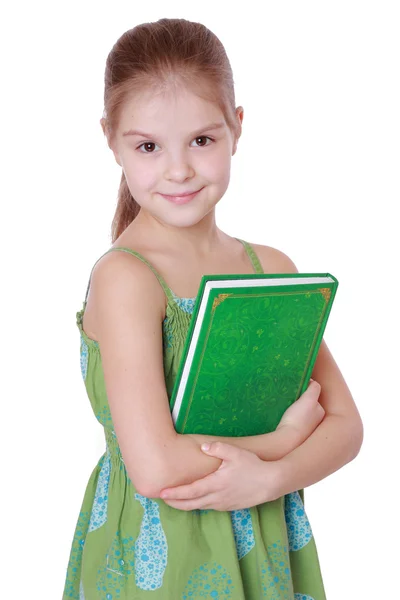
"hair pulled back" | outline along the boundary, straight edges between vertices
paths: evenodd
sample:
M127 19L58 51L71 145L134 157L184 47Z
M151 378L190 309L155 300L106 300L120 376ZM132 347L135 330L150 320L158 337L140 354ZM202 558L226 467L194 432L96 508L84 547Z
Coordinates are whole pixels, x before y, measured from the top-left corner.
M234 136L239 138L241 126L236 117L233 75L229 60L222 44L215 34L202 24L184 19L163 18L155 22L142 23L124 33L116 42L107 57L105 70L104 107L102 123L109 144L113 140L119 121L121 110L125 102L136 94L149 90L158 93L169 90L173 86L187 88L200 97L217 104ZM140 207L131 194L123 170L122 172L116 209L111 228L111 237L113 243L139 213Z

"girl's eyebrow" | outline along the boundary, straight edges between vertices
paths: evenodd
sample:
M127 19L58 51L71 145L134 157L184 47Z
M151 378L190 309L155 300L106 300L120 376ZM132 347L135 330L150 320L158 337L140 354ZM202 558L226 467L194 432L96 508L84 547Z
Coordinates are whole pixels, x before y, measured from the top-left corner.
M225 122L216 122L208 125L191 133L189 137L194 137L203 132L212 130L219 129L225 126ZM138 130L130 129L122 134L123 136L134 135L150 138L158 137Z

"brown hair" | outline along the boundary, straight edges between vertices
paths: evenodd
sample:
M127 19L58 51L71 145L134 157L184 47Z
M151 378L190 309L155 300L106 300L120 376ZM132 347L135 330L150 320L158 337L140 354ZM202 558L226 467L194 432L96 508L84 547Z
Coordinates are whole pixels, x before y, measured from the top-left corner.
M152 90L156 93L165 91L173 84L187 87L199 96L217 104L220 108L230 129L236 138L240 137L241 125L236 116L234 88L232 69L224 48L218 37L202 24L184 19L173 19L163 18L155 22L143 23L125 32L114 45L107 58L105 72L104 109L102 124L109 145L116 131L122 106L128 97L144 90ZM131 195L123 170L122 172L116 209L111 228L111 237L113 243L139 213L140 207Z

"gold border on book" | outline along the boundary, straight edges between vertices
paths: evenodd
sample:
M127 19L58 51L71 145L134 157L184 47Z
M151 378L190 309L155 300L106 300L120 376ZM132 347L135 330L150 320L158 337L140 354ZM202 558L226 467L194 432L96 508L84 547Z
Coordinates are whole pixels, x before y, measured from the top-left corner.
M329 301L332 291L330 288L319 288L318 291L323 295L326 302Z
M301 380L296 395L298 399L305 379L305 376L313 354L317 338L319 334L322 322L325 315L331 293L331 288L316 288L318 289L299 291L300 290L292 291L277 292L273 290L252 295L256 297L263 297L273 295L279 296L286 295L294 295L299 294L308 295L317 293L321 293L325 300L324 308L321 312L320 320L316 329L315 335L310 347L310 351L306 363L303 376ZM250 294L230 293L228 294L220 294L214 299L212 309L211 317L205 339L200 358L198 362L198 368L194 380L190 397L187 406L181 433L183 434L186 426L200 370L215 314L215 308L228 298L232 299L242 297L248 298Z
M217 294L219 295L215 298L214 299L212 307L212 311L214 311L216 308L218 306L225 300L230 296L232 296L232 294L230 293L226 293L224 294Z

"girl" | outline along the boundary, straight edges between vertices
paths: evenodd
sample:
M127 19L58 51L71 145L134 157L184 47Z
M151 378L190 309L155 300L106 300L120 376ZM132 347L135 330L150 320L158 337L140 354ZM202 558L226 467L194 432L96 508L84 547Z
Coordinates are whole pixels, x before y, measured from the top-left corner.
M315 540L303 506L303 489L333 472L356 457L362 442L362 422L349 390L324 341L313 372L316 382L287 410L274 433L242 438L215 438L204 435L176 434L168 405L201 277L204 273L292 273L298 270L286 255L271 247L251 244L222 232L215 223L215 208L229 185L231 157L235 154L243 120L243 107L236 108L231 67L220 40L203 25L182 19L164 19L135 27L122 35L108 55L105 76L105 109L101 124L109 146L122 170L117 208L112 227L112 246L93 266L82 310L77 313L83 380L96 417L104 428L106 449L89 478L72 543L63 597L84 600L193 600L201 598L243 600L325 600Z

